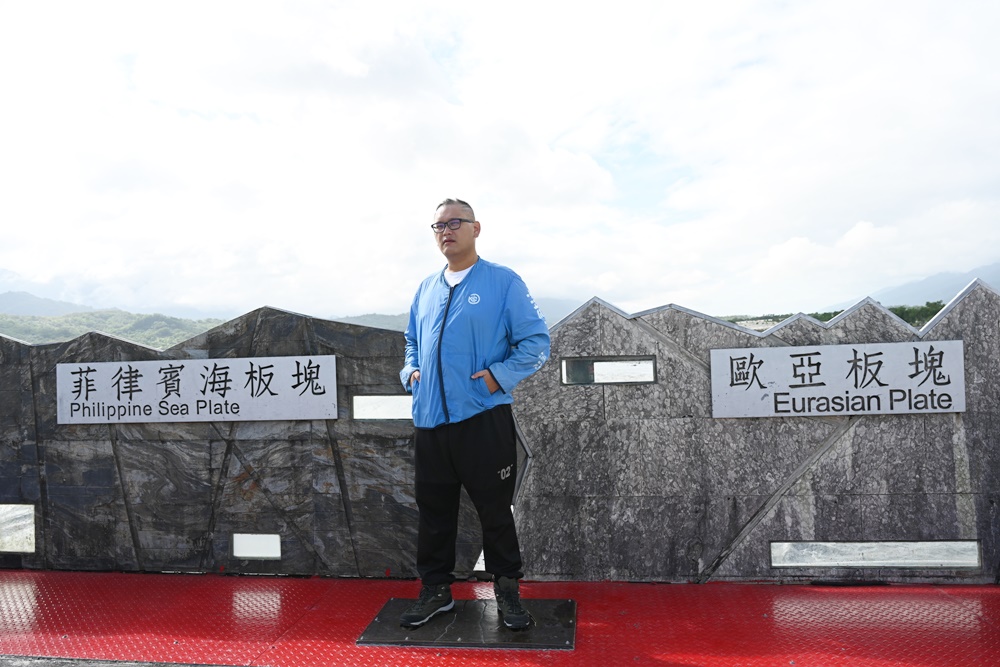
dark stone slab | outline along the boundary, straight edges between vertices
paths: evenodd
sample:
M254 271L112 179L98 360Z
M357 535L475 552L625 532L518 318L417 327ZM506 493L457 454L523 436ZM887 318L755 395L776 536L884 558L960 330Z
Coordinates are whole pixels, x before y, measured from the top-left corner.
M494 600L455 600L455 611L440 615L418 628L404 628L399 625L399 617L415 600L392 598L384 606L358 639L357 645L390 646L410 646L464 648L571 650L575 649L576 605L575 600L522 599L522 603L533 619L533 623L527 630L513 631L503 626Z

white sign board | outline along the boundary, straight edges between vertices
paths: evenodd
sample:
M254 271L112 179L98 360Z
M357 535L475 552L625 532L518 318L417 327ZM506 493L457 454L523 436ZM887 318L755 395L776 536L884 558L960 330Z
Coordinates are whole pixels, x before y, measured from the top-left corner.
M964 350L962 341L923 342L824 346L711 350L712 410L715 418L746 417L841 416L871 414L908 414L965 412Z
M290 420L325 420L337 418L336 357L331 355L304 357L273 357L57 364L57 385L58 424Z

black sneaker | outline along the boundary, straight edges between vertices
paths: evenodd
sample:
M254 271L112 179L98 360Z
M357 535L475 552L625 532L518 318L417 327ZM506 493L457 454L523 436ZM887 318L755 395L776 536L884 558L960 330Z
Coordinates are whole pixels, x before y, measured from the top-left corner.
M451 611L455 605L451 593L449 584L441 584L436 586L424 585L421 590L418 600L403 613L400 618L400 626L409 628L421 626L437 614Z
M506 627L515 630L522 630L529 627L532 621L530 614L525 610L521 604L519 593L519 583L517 579L505 577L498 577L494 583L494 590L498 611Z

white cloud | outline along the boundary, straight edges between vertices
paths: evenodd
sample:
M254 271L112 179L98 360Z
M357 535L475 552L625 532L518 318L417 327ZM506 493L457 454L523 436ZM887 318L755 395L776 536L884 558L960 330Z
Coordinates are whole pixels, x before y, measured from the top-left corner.
M0 9L0 87L9 101L0 110L0 217L5 221L0 268L93 305L140 310L180 304L235 314L266 304L321 316L405 310L418 280L443 264L427 228L435 202L449 195L470 199L484 225L479 251L520 271L536 295L583 298L596 294L629 311L674 303L715 314L813 310L940 270L965 270L997 260L1000 78L995 69L1000 52L990 31L1000 10L990 3L970 1L949 4L728 2L697 5L655 2L588 8L536 2L490 7L457 3L59 3L6 3Z

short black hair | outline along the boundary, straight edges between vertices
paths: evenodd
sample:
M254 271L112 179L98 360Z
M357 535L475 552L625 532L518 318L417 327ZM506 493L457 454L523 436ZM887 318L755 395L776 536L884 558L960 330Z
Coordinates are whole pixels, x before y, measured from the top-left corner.
M472 219L475 220L475 214L473 209L471 205L465 201L455 198L447 198L440 203L435 209L436 210L444 206L453 205L458 205L462 206L466 208L470 211Z

